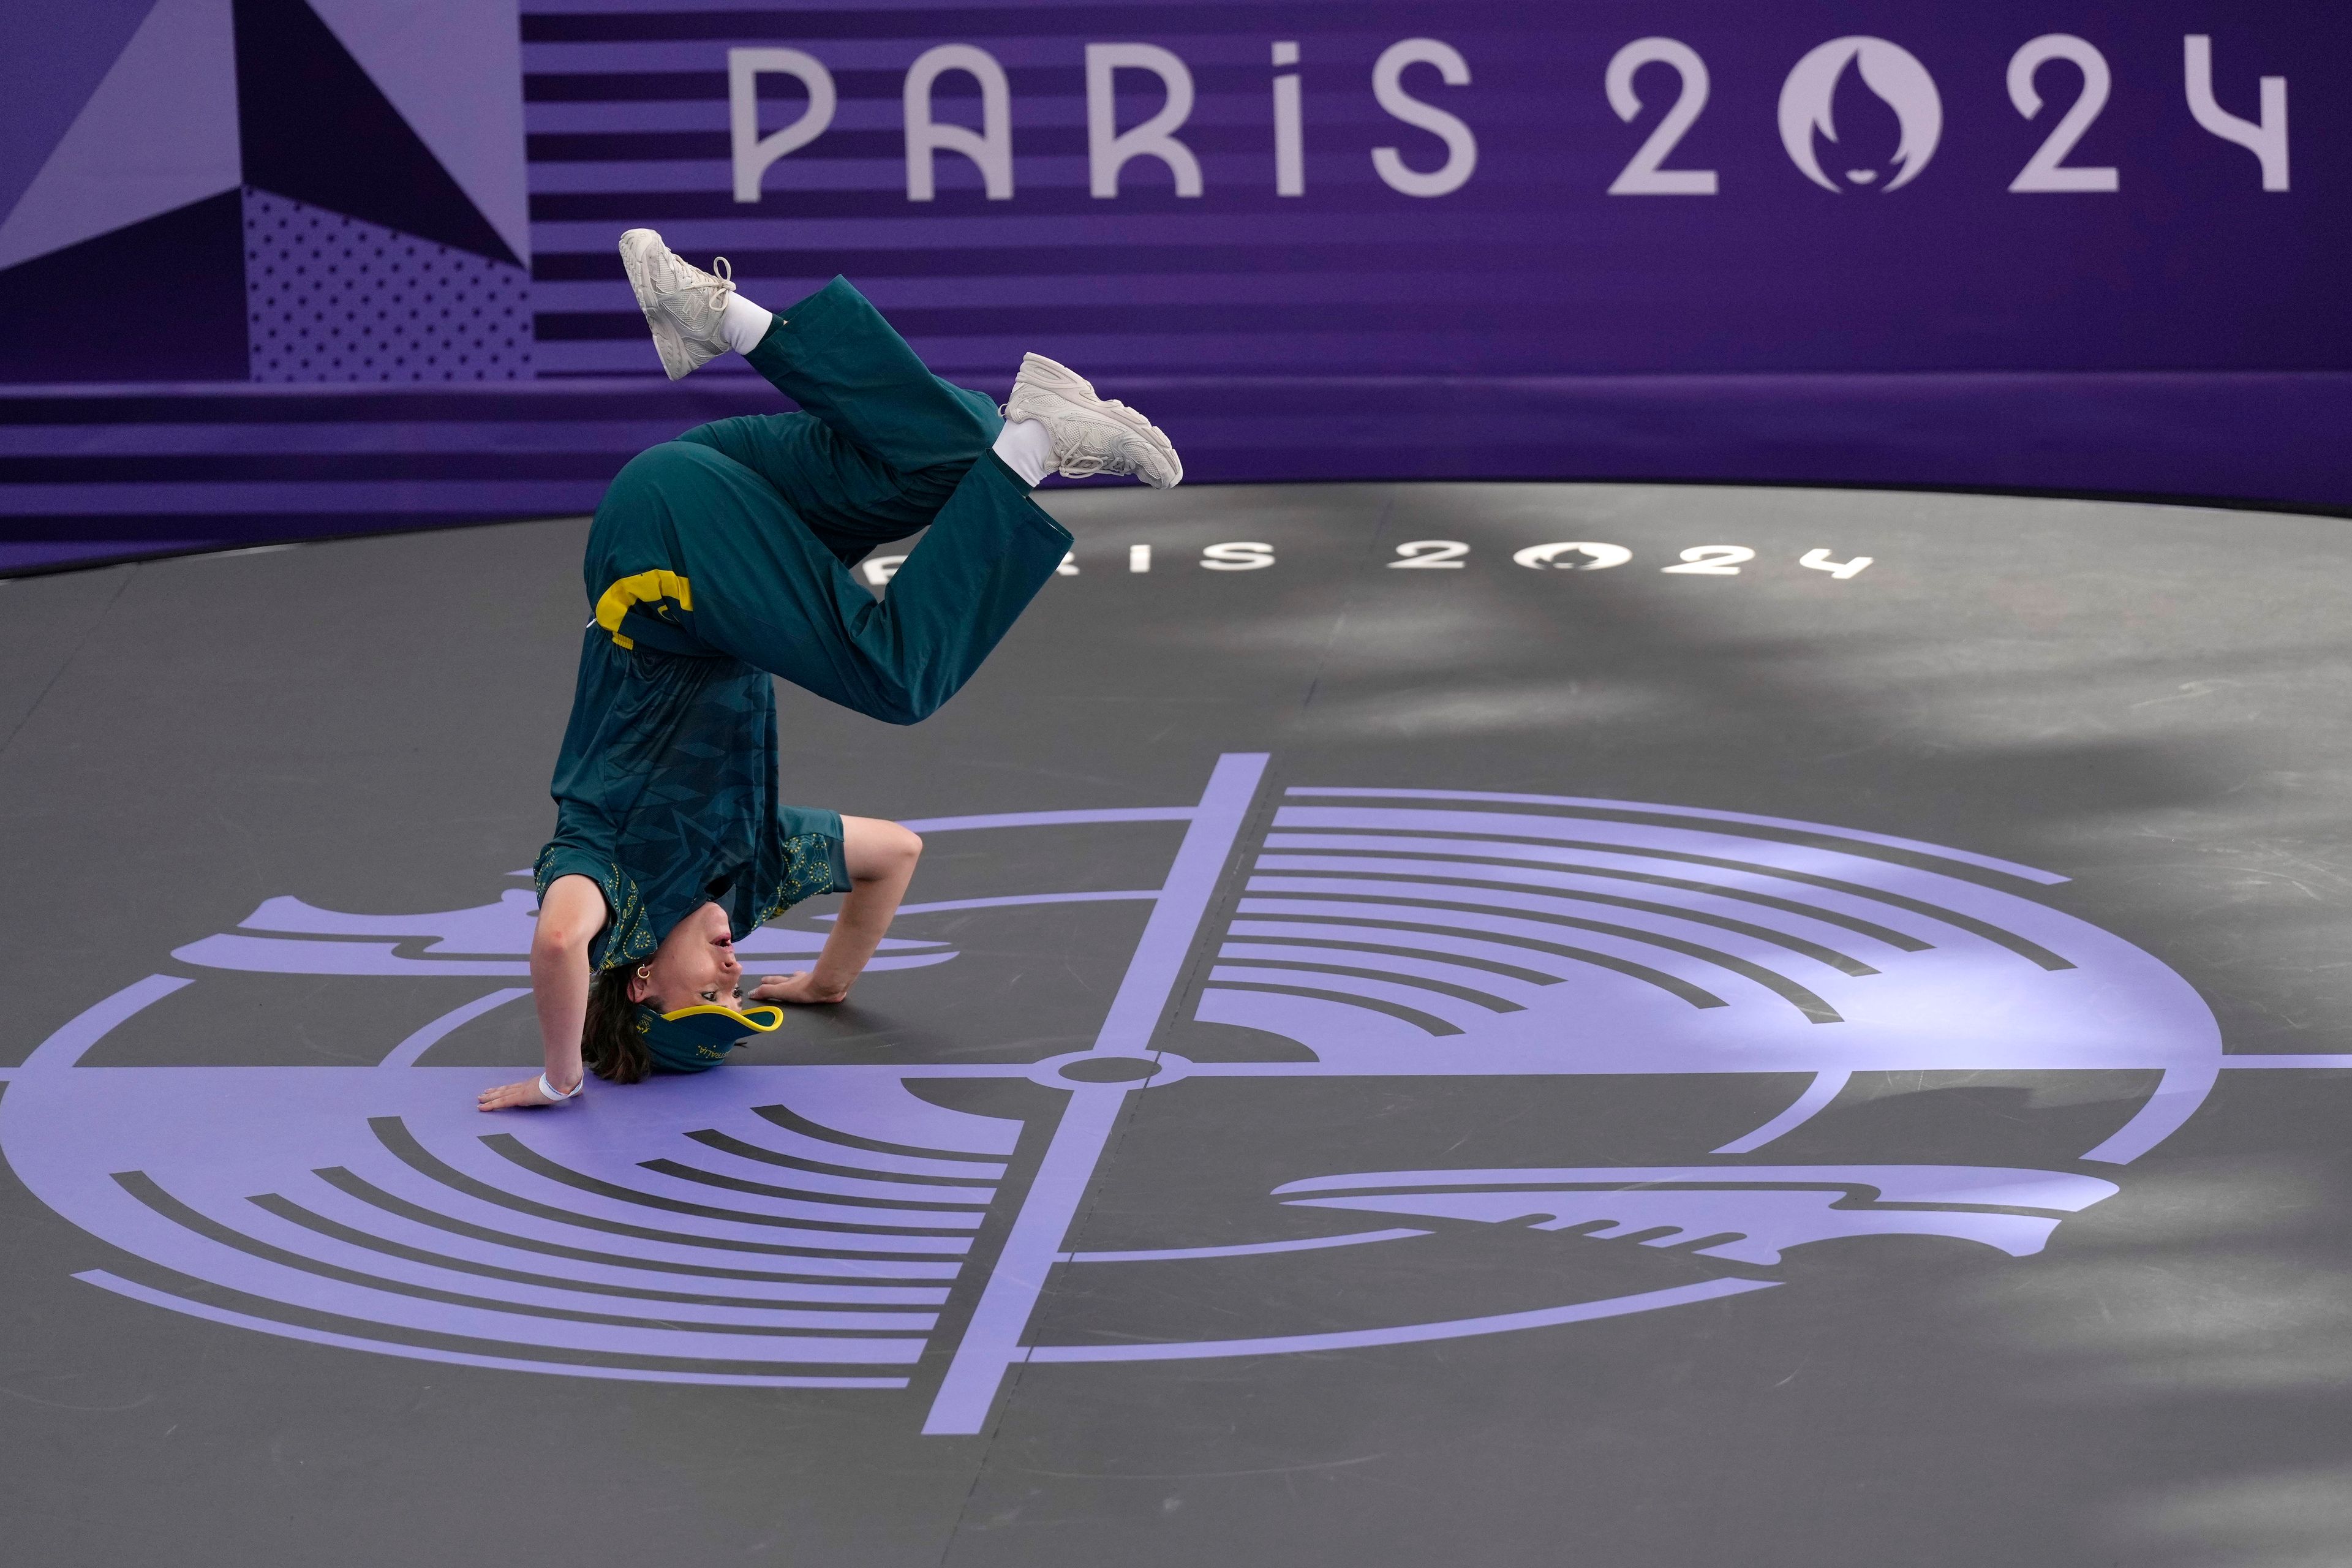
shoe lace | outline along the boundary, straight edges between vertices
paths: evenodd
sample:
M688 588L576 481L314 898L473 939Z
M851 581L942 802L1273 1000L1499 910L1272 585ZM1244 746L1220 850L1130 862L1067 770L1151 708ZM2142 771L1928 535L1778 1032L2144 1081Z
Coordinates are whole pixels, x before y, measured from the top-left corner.
M1069 420L1048 420L1047 426L1055 446L1058 472L1068 478L1085 478L1106 472L1127 474L1136 471L1133 456L1126 450L1126 432L1091 421Z

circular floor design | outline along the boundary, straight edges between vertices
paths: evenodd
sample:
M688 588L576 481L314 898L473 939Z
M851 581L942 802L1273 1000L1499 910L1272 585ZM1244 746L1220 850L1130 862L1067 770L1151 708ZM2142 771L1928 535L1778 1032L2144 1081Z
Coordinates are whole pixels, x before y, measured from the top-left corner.
M852 1005L796 1016L745 1066L510 1119L473 1114L472 1090L530 1061L528 879L579 634L578 522L519 525L121 567L0 586L0 800L18 833L8 948L31 974L0 1106L34 1400L67 1368L145 1368L182 1419L217 1435L318 1415L355 1452L402 1455L356 1560L398 1562L395 1500L520 1470L584 1414L688 1522L690 1555L745 1554L782 1524L815 1562L1525 1562L1591 1540L1608 1562L2065 1562L2162 1537L2153 1432L2196 1456L2218 1400L2267 1414L2289 1479L2333 1458L2297 1432L2293 1343L2193 1327L2168 1268L2222 1273L2252 1315L2334 1294L2343 1236L2309 1212L2341 1185L2340 889L2347 871L2339 523L2197 510L1848 492L1433 484L1055 493L1078 549L987 670L935 721L898 731L785 694L785 786L793 798L913 821L930 845L910 906ZM278 1561L230 1516L261 1480L215 1443L160 1462L224 1500L174 1515L205 1560ZM12 1413L31 1465L95 1506L125 1425L68 1432L37 1404ZM635 1562L652 1538L600 1510L584 1477L563 1548L577 1562ZM405 1448L364 1407L429 1386L467 1436ZM1872 1499L1828 1538L1759 1500L1834 1487ZM803 908L745 947L778 971L815 950L824 910ZM793 1496L716 1507L712 1476L791 1475ZM233 1394L187 1376L191 1363L241 1368ZM302 1515L342 1536L352 1504ZM2242 1477L2218 1447L2192 1475Z

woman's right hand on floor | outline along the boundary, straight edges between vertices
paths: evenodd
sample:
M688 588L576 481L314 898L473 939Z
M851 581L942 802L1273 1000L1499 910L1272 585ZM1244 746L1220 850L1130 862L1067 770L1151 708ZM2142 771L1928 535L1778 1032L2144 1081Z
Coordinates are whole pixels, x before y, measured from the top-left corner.
M541 1094L539 1077L530 1079L501 1086L482 1091L478 1098L478 1109L486 1111L515 1108L530 1108L544 1107L550 1103Z

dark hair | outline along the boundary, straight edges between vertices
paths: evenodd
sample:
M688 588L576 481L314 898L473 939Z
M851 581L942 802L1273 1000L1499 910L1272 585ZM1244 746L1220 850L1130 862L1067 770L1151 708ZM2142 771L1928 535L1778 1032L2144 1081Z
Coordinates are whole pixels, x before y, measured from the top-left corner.
M599 1078L618 1084L636 1083L648 1075L651 1062L644 1038L635 1026L636 1005L628 994L633 971L626 963L602 971L593 978L585 1012L582 1046L583 1064Z

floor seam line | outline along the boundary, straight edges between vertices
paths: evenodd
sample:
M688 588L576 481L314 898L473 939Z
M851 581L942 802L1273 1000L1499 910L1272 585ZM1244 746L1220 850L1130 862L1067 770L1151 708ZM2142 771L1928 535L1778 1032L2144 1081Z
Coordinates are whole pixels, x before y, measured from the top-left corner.
M1352 574L1341 606L1335 619L1301 704L1302 710L1310 707L1319 689L1320 682L1352 608L1362 579ZM1380 516L1366 545L1365 561L1370 560L1392 516L1397 498L1397 487L1391 486Z
M141 568L134 563L129 565L114 595L98 613L80 638L59 663L50 679L5 740L0 740L0 755L4 755L40 710L55 687L76 660L128 588L132 575Z

